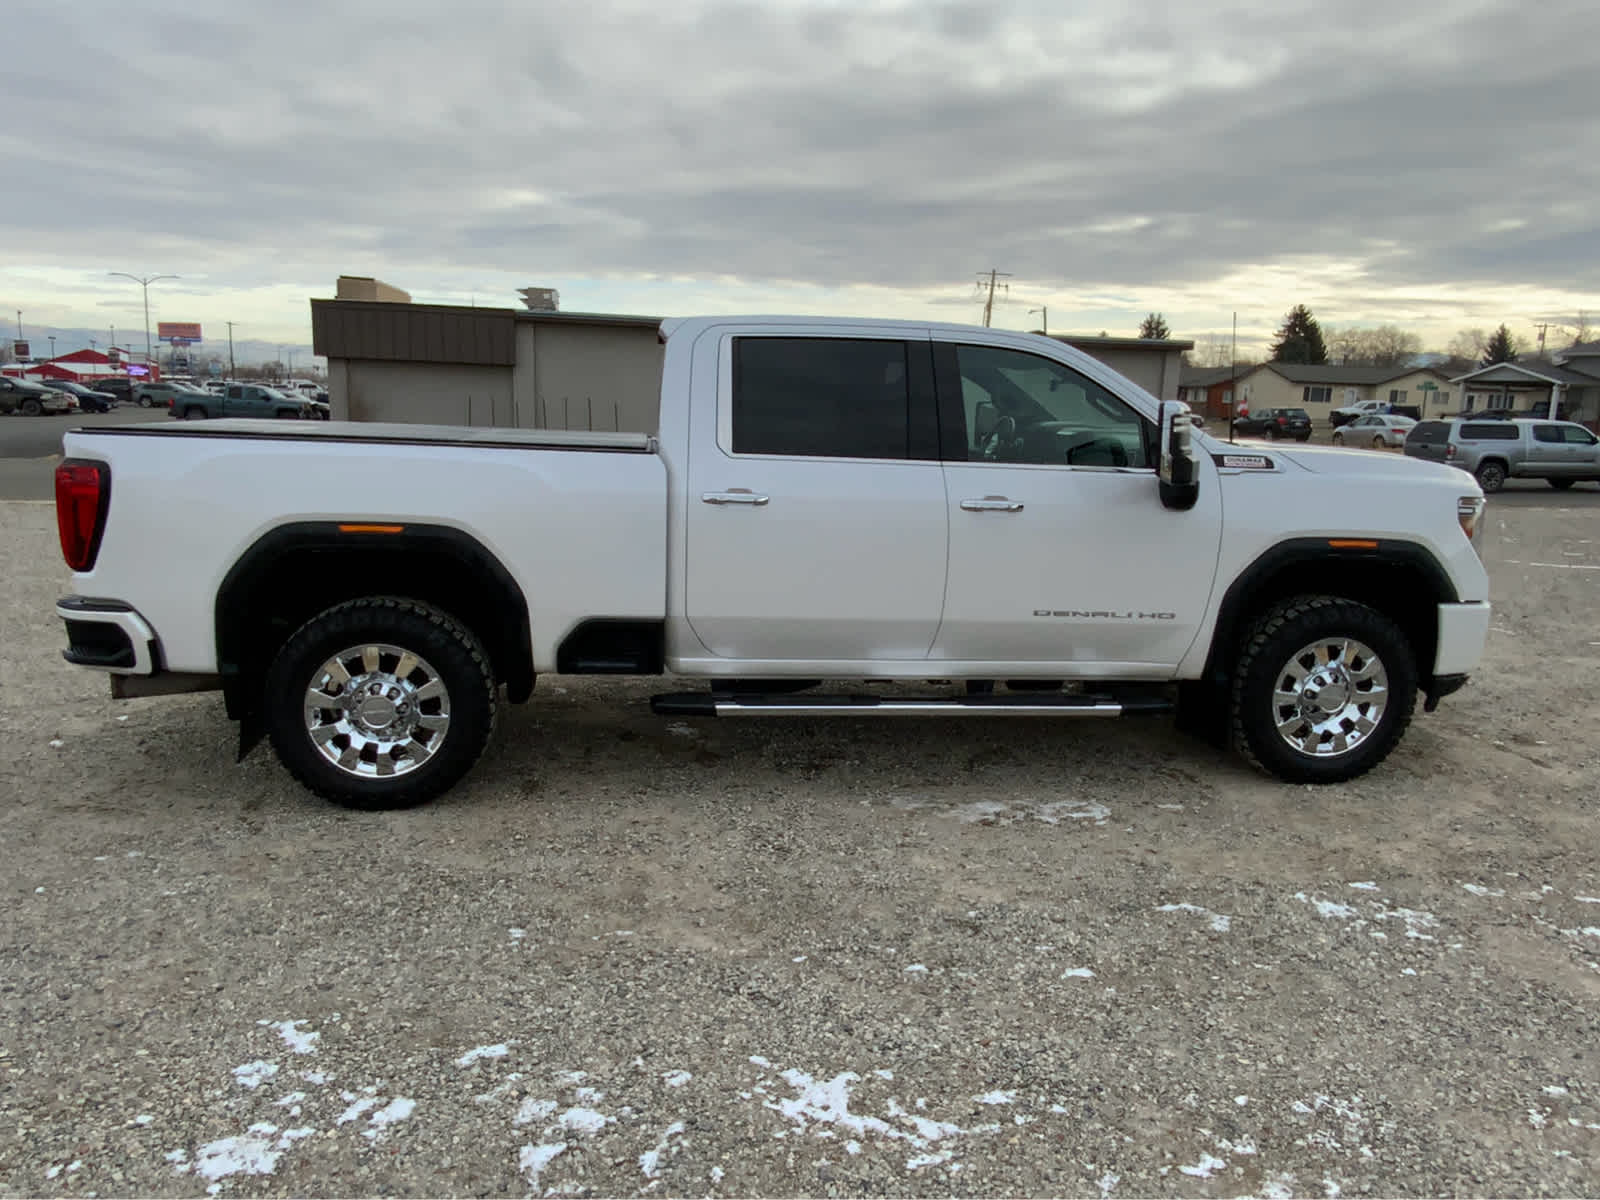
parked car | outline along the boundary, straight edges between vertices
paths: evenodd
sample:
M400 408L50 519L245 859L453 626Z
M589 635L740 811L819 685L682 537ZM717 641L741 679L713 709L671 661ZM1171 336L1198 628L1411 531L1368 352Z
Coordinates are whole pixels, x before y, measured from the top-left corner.
M112 394L91 389L77 382L52 380L46 385L55 390L63 391L76 398L81 409L88 412L102 413L110 411L117 404L117 398Z
M1235 418L1233 425L1235 433L1241 436L1260 436L1272 439L1292 438L1302 442L1308 441L1312 433L1312 421L1305 408L1265 408Z
M298 396L291 396L266 386L245 384L229 384L221 396L204 391L193 391L175 398L169 414L175 418L190 420L224 417L286 418L310 418L315 415L310 402Z
M94 378L94 389L114 396L119 404L127 404L132 402L133 381L123 376L108 376Z
M1334 445L1367 445L1377 449L1404 446L1407 434L1418 423L1411 418L1392 413L1364 415L1334 431L1331 439Z
M247 750L265 730L291 774L320 795L359 808L401 807L435 798L463 777L488 744L498 703L533 699L536 674L665 674L700 678L703 689L656 695L653 709L666 717L1107 717L1176 710L1195 729L1230 734L1252 762L1288 781L1334 783L1367 772L1398 744L1419 698L1451 695L1479 663L1490 621L1489 581L1473 541L1484 503L1478 485L1446 467L1388 457L1227 445L1078 349L1025 334L916 322L720 316L663 322L657 435L358 423L222 422L220 428L98 426L68 432L56 478L60 542L77 592L57 602L72 663L112 673L114 696L222 688ZM806 681L841 677L977 683L964 691L809 695ZM151 554L180 506L206 510L204 532L175 557ZM985 681L1065 679L1082 690L986 694Z
M1580 481L1600 481L1600 438L1578 423L1518 418L1485 420L1481 418L1419 422L1408 434L1403 451L1409 456L1452 465L1475 476L1485 493L1499 492L1508 478L1543 478L1555 489L1565 489Z
M142 407L158 407L171 409L178 397L209 397L209 393L190 388L171 381L148 381L139 383L134 389L134 400Z
M0 411L30 416L66 414L75 408L75 399L67 394L41 385L32 381L8 377L0 377Z
M1365 416L1382 413L1387 410L1387 403L1379 400L1363 400L1335 408L1328 414L1331 427L1338 428Z

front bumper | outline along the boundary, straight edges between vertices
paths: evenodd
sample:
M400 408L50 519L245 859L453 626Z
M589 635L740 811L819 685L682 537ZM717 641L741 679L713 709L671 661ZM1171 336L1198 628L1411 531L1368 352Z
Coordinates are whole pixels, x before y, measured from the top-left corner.
M152 675L159 669L159 651L155 633L144 619L128 604L117 600L71 595L58 600L55 610L66 626L68 646L62 653L68 663L121 674Z

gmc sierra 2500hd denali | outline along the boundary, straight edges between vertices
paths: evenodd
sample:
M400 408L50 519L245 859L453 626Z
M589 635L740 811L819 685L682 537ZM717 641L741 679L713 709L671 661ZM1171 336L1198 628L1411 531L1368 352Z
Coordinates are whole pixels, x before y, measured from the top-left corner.
M657 696L655 709L672 715L876 717L894 715L1100 717L1171 710L1286 781L1335 782L1366 772L1397 745L1421 691L1431 707L1478 664L1489 623L1487 580L1472 539L1485 502L1476 482L1450 467L1360 451L1226 445L1193 428L1183 405L1165 404L1073 348L1035 335L925 323L764 317L665 321L658 435L240 420L71 430L56 480L60 536L76 592L59 601L71 662L109 672L115 697L220 688L245 752L265 733L296 778L331 801L377 809L435 798L468 771L492 734L498 700L528 701L538 673L674 673L708 680L706 690ZM911 694L817 694L817 680L955 681ZM169 513L199 504L208 515L175 538Z

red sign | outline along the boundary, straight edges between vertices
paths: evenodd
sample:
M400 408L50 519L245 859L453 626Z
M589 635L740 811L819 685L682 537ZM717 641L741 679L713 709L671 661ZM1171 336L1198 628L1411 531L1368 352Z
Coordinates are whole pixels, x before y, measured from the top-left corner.
M202 341L201 325L197 323L158 322L158 340L175 344L184 344Z
M24 360L30 358L30 347L28 342L24 340L15 340L13 343L13 355L20 360Z

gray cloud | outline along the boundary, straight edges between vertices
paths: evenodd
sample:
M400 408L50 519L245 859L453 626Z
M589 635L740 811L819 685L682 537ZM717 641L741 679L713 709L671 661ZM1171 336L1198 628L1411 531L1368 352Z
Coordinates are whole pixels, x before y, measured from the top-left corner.
M1327 3L1007 4L726 3L539 5L381 3L171 4L61 6L27 0L6 17L13 44L52 48L12 59L2 154L14 181L2 219L6 262L96 269L133 258L246 287L382 263L404 278L430 272L522 270L532 277L672 275L959 290L980 266L1011 270L1041 289L1141 295L1158 288L1213 285L1241 267L1313 255L1355 263L1362 295L1446 284L1466 290L1527 282L1600 293L1600 153L1593 62L1600 22L1593 0L1558 0L1531 11L1507 2Z

